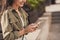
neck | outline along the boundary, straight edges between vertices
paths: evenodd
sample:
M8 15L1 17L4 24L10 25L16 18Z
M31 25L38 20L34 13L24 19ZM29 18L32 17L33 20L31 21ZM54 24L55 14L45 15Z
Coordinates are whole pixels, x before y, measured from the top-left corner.
M15 4L12 5L13 9L18 10L19 6L18 6Z

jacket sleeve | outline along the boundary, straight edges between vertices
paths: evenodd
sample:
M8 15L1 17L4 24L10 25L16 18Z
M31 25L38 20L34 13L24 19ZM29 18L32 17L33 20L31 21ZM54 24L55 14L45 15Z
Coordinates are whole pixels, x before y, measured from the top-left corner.
M18 31L13 31L13 29L10 23L9 24L8 15L7 16L8 12L6 11L5 11L2 16L1 19L1 24L3 36L4 40L14 40L20 37L18 33Z

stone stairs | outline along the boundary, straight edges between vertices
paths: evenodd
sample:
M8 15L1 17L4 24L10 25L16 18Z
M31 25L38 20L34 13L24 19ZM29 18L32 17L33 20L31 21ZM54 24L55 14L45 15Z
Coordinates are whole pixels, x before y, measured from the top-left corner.
M55 4L53 5L47 6L46 8L46 12L51 12L52 16L52 23L60 23L60 4Z
M53 12L52 15L52 23L60 23L60 12Z
M51 14L52 22L49 33L48 40L60 40L60 0L56 0L55 2L57 3L46 7L46 12L50 12Z

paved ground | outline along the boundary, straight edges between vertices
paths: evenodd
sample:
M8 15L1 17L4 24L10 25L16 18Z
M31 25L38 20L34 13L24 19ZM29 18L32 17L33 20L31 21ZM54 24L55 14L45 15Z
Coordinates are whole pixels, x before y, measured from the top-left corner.
M50 26L50 31L48 40L60 40L60 24L52 24L51 28Z

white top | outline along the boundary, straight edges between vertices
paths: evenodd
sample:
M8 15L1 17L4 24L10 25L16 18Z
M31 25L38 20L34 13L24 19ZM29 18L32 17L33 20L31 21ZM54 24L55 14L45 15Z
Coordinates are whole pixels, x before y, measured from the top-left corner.
M22 22L22 27L24 27L24 21L22 17L20 15L20 18Z

